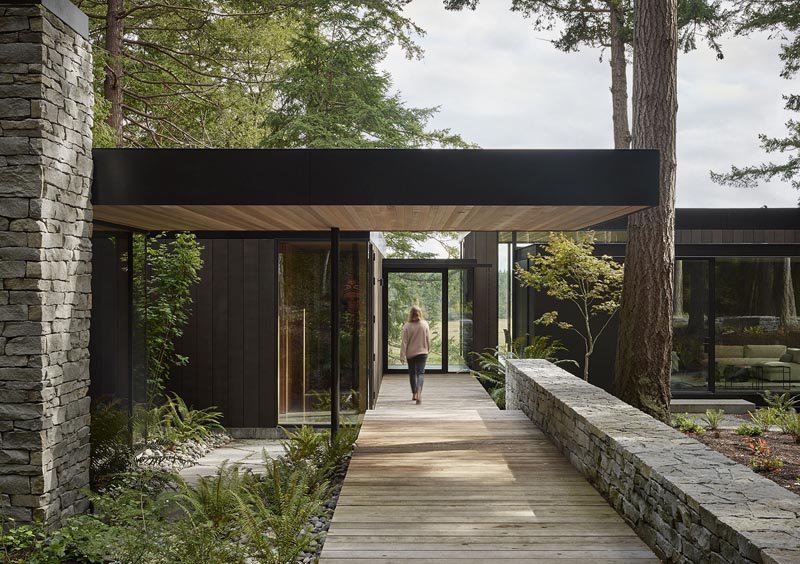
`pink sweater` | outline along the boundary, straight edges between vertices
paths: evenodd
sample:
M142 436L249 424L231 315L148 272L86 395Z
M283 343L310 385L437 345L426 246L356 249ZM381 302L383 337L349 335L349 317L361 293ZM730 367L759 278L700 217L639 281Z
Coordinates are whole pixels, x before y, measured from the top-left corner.
M408 322L404 325L402 334L400 354L400 361L405 362L409 358L424 354L429 354L430 348L430 330L427 321L423 320L413 322Z

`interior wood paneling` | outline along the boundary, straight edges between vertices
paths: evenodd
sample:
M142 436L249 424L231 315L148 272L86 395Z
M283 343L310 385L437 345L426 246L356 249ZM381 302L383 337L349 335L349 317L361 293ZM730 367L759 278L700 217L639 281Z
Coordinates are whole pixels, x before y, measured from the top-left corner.
M549 230L578 230L638 211L645 206L415 206L371 205L303 206L281 205L274 206L222 205L217 206L195 205L191 206L169 205L94 205L95 220L151 231L172 230L215 231L323 231L335 227L348 231L426 231L445 230L468 231Z

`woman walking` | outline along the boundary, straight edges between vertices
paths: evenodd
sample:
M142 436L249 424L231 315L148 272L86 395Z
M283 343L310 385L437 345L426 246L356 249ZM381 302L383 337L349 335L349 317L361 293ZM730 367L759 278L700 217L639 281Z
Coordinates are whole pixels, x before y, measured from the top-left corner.
M400 362L408 362L411 389L413 394L412 398L417 404L421 404L421 396L424 380L424 373L425 365L430 349L430 329L428 323L424 320L421 309L417 306L412 306L406 323L403 328L400 353Z

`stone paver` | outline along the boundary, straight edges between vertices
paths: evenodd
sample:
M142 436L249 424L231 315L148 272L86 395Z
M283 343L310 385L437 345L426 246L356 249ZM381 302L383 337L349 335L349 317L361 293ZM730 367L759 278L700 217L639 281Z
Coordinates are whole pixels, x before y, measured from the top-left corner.
M181 477L189 483L194 484L202 477L214 475L219 467L224 463L250 469L255 473L262 473L264 469L264 452L269 458L274 458L284 454L284 450L279 439L236 439L224 446L214 449L200 459L196 465L180 470Z

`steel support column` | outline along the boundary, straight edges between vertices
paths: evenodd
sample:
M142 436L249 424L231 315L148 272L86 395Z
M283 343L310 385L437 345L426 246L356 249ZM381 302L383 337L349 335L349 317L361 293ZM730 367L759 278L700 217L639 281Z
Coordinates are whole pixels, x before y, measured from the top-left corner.
M335 435L339 428L340 396L340 324L339 320L340 296L339 266L340 262L340 229L331 227L331 347L331 376L330 380L331 390L331 436Z

